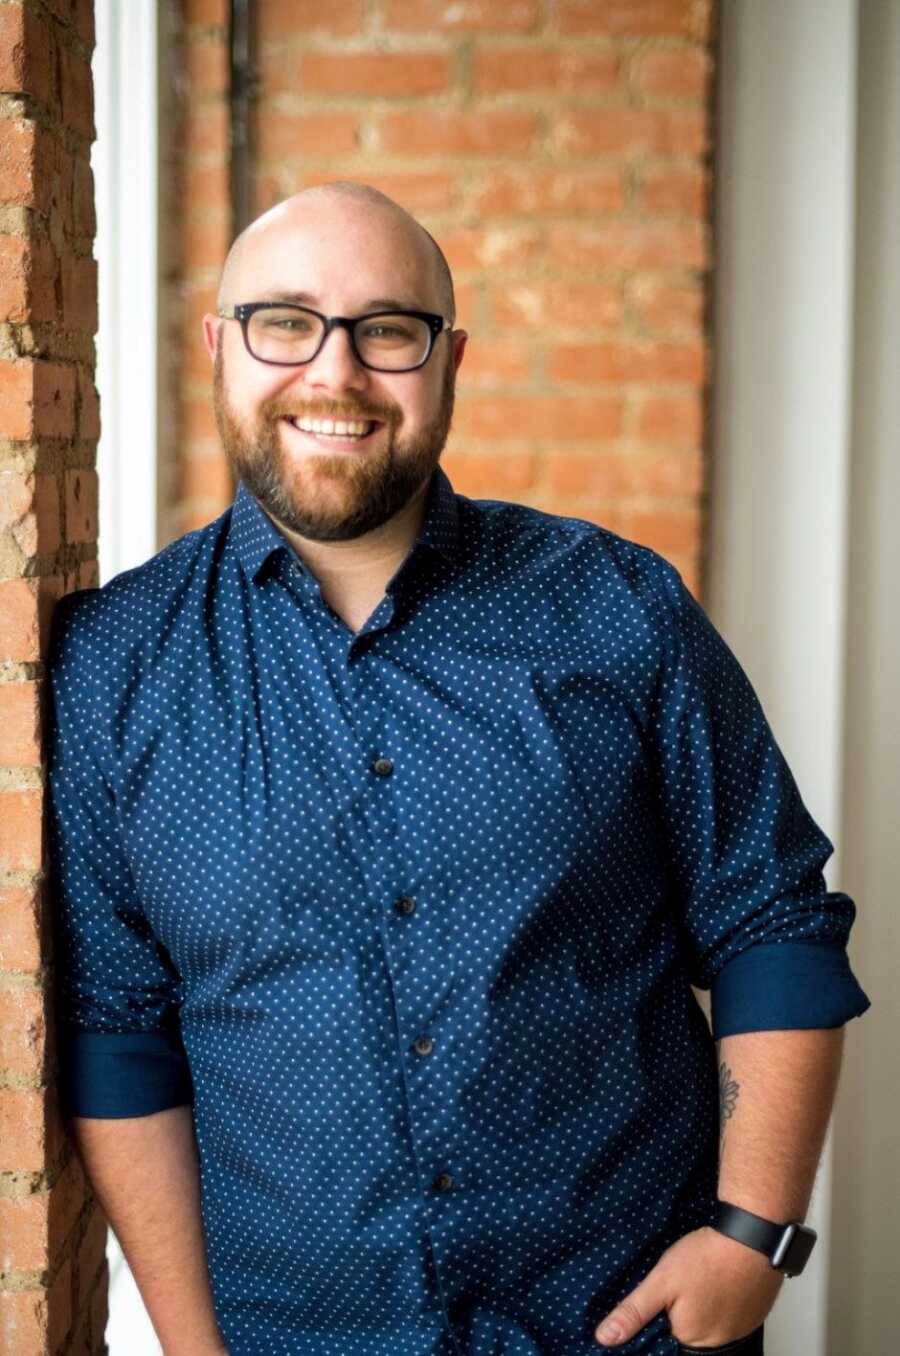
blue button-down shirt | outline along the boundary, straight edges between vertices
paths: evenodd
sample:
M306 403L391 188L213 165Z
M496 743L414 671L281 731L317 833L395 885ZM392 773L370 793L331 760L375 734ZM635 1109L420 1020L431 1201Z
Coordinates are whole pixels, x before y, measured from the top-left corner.
M203 1216L217 1318L233 1356L570 1356L597 1352L593 1328L678 1236L710 1221L717 1180L718 1086L715 1037L769 1028L838 1026L870 1005L849 967L845 946L856 908L847 894L826 892L822 868L834 848L809 815L745 673L671 565L655 552L586 521L456 494L441 467L430 481L422 530L363 628L355 634L326 603L317 581L244 487L220 518L97 589L66 596L55 613L49 671L53 716L49 775L64 1109L81 1116L137 1116L192 1101L200 1160ZM666 1356L679 1350L664 1314L619 1350ZM711 1030L691 986L711 989Z

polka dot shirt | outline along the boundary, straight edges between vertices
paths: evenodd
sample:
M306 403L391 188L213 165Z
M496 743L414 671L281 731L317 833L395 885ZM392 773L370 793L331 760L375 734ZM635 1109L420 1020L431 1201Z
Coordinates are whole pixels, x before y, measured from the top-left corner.
M69 1114L122 1118L192 1103L201 1169L202 1211L217 1318L232 1356L575 1356L599 1351L593 1329L680 1235L710 1221L716 1193L718 1125L717 1037L742 1031L840 1025L869 1006L845 954L856 906L844 893L827 893L821 868L834 849L807 811L746 675L674 568L655 552L586 521L456 494L441 467L429 483L423 528L364 626L355 634L326 603L318 583L242 484L222 516L101 587L66 595L55 612L50 657L50 837L60 993L61 1094ZM679 1349L663 1313L618 1351L668 1356ZM692 989L711 989L712 1031Z

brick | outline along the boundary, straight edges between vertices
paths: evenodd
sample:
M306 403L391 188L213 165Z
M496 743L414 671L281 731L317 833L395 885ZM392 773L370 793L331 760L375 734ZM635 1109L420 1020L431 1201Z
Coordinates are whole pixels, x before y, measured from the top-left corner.
M358 33L362 27L364 16L364 0L267 0L259 8L259 36L261 42L272 41L278 42L296 37L317 34L348 36Z
M0 320L6 320L13 325L56 320L57 314L56 286L58 269L56 254L49 240L28 240L21 236L0 236Z
M57 437L70 437L74 431L76 373L73 367L52 362L38 361L33 364L33 430L36 436Z
M0 1197L0 1273L21 1272L41 1272L49 1268L52 1261L49 1243L49 1197L47 1192L35 1192L19 1197ZM3 1346L1 1350L13 1350Z
M646 168L643 172L636 196L636 204L643 213L650 216L686 216L707 218L710 214L710 178L700 167L671 168L655 166Z
M217 430L211 402L208 400L184 399L181 405L181 413L180 430L182 438L192 445L204 441L215 443L217 439Z
M191 98L211 94L224 96L228 94L230 77L229 70L228 52L224 41L205 41L203 42L189 42L185 49L185 59L187 80Z
M64 46L60 50L60 66L62 81L62 113L67 126L92 139L94 135L93 112L93 90L90 61L78 51Z
M559 31L564 34L604 34L616 37L682 36L702 40L706 35L709 21L708 3L691 0L557 0Z
M31 323L55 323L58 319L59 302L61 297L60 266L54 246L50 240L42 238L32 241L28 263L28 291L29 319Z
M49 28L41 15L18 4L0 5L0 90L6 93L27 93L46 106L49 102L53 93L52 39Z
M227 26L229 17L229 9L228 0L183 0L184 23L189 26L210 27L214 26L223 27ZM267 0L267 7L273 3L273 0Z
M573 172L528 167L521 169L499 169L485 176L482 186L475 191L472 206L479 215L525 215L530 216L611 214L621 212L625 205L625 185L622 170L614 168Z
M27 273L30 263L30 251L26 239L15 236L0 236L0 320L16 323L23 323L28 317L28 298ZM5 7L0 7L0 17L4 13Z
M0 867L5 870L14 871L40 870L42 864L43 828L41 821L43 802L43 793L40 789L10 790L0 790Z
M378 189L412 213L445 212L458 206L460 188L459 177L446 171L424 172L373 174L353 174L355 179ZM302 186L325 182L338 176L333 173L304 177Z
M538 25L541 15L539 0L505 0L502 5L493 0L454 0L453 4L444 0L383 0L382 10L384 27L388 30L425 32L442 31L493 33L514 32L531 32Z
M0 767L38 767L41 763L41 714L39 698L39 685L35 682L8 682L0 684Z
M189 107L185 117L182 144L184 152L188 156L218 152L224 156L228 154L229 140L229 127L228 112L225 104L219 102Z
M223 263L230 244L231 233L226 221L224 219L204 222L184 222L183 229L182 268L188 276L193 271L213 268L219 269Z
M552 494L557 497L592 496L596 498L618 498L624 493L627 480L626 463L628 454L618 449L606 451L594 448L586 452L561 451L551 447L546 454L547 484Z
M551 226L548 233L548 261L562 268L606 267L619 270L648 269L705 268L708 264L708 245L704 223L650 223L616 220L593 228Z
M95 43L94 0L74 0L74 15L78 36L89 50L93 49Z
M545 283L530 282L491 289L491 307L495 325L501 328L525 328L551 334L573 330L611 329L620 325L623 317L623 299L620 285L604 283Z
M589 110L566 110L559 115L552 133L552 143L557 154L578 156L602 154L702 155L710 148L709 125L705 110L643 109L603 107Z
M0 360L0 425L6 438L17 440L30 438L33 430L32 408L33 386L33 363L27 360L12 361Z
M534 228L515 225L483 229L464 227L441 233L439 242L453 272L484 269L514 271L525 269L537 263L543 248L543 236Z
M81 439L96 440L100 435L100 410L98 394L90 371L80 368L78 372L78 434Z
M672 447L695 446L700 444L702 438L703 418L703 403L700 395L690 396L673 396L648 396L642 403L636 423L635 434L644 443L664 444Z
M41 906L40 887L0 886L0 971L32 973L37 971L44 959L44 950L40 914ZM12 684L4 686L19 686Z
M565 96L614 93L619 85L621 64L619 54L611 49L585 50L528 46L524 47L496 47L477 49L472 55L472 89L481 94L518 93L541 94L560 94Z
M65 472L65 504L66 542L74 544L96 542L98 534L98 477L96 471L83 468L68 468Z
M686 506L678 509L649 509L643 510L624 508L619 509L619 518L621 534L636 542L650 547L665 556L671 552L690 553L699 538L701 523L699 510Z
M73 173L73 193L72 216L73 228L76 234L93 237L96 229L93 176L91 166L87 157L78 157L75 161Z
M90 1298L90 1317L92 1340L92 1350L103 1351L104 1336L109 1320L109 1288L107 1284L97 1284Z
M213 164L203 164L191 163L181 167L181 198L188 220L197 206L204 209L210 204L221 205L224 214L227 210L229 202L230 186L229 168L227 162L223 159Z
M452 71L449 56L443 53L425 52L332 54L311 52L303 54L298 85L304 95L312 94L381 97L410 97L444 91L450 83Z
M578 383L611 382L618 384L637 383L687 383L700 386L706 381L706 349L704 343L680 344L644 340L635 342L622 341L599 344L569 344L556 346L548 357L548 373L553 381Z
M46 1030L44 1011L45 995L40 988L18 987L9 989L0 989L0 1068L7 1074L36 1079L41 1079L45 1061ZM0 1239L4 1234L0 1228Z
M0 1333L14 1335L16 1346L8 1348L11 1356L13 1351L24 1353L47 1351L49 1318L46 1292L42 1287L25 1290L0 1290Z
M505 339L492 341L474 337L468 344L459 372L460 389L471 387L483 388L509 384L518 385L528 380L531 372L531 350L527 345L515 343Z
M61 1351L72 1323L73 1299L72 1260L70 1256L64 1256L49 1286L48 1295L48 1330L47 1337L49 1350L54 1352Z
M179 467L179 498L184 501L199 499L209 499L225 503L232 497L233 487L231 471L218 443L209 440L207 455L200 455L194 443L184 450Z
M50 1191L50 1230L57 1251L61 1251L75 1224L93 1194L86 1178L77 1153L72 1152Z
M442 464L458 493L477 498L516 498L531 491L537 482L539 467L538 455L534 450L526 449L512 453L496 454L490 452L476 453L448 447L442 459Z
M687 333L697 333L702 329L705 300L704 288L698 283L675 283L650 276L635 276L626 282L626 297L628 308L635 320L647 333L661 337L673 337Z
M80 1245L78 1261L79 1270L82 1274L83 1288L89 1293L98 1274L104 1265L108 1236L108 1222L101 1208L97 1204L90 1214L88 1225Z
M97 262L92 258L68 254L63 256L61 267L63 306L63 324L66 329L92 334L96 333L98 320L97 307Z
M565 397L560 396L492 395L490 397L460 396L455 426L462 435L488 439L540 441L597 442L618 436L621 430L623 401L615 396Z
M496 110L461 111L447 109L419 109L409 111L389 113L382 116L378 125L379 144L383 151L399 154L426 154L429 158L444 155L482 155L527 154L532 149L538 127L536 115L530 111Z
M44 1094L39 1088L0 1087L0 1172L40 1172L46 1167L45 1142Z
M258 152L260 159L288 160L311 156L350 154L356 151L359 145L359 116L353 113L298 113L270 110L265 118L261 119L258 135Z
M85 589L95 589L99 587L99 564L96 558L84 560L79 566L76 581L72 584L72 588Z
M59 579L55 576L16 578L0 581L0 635L3 647L2 659L20 662L34 662L40 660L46 648L53 606L61 591Z
M1 119L0 124L0 202L9 205L31 206L46 212L51 200L55 156L52 141L47 131L26 120Z
M679 47L675 49L657 49L649 51L635 59L631 68L631 83L638 92L649 95L697 99L707 99L714 71L710 53L704 50Z

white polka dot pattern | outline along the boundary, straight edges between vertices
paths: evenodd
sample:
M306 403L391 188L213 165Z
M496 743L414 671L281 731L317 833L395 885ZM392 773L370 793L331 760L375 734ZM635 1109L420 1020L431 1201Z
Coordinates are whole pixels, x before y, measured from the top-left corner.
M49 779L64 1103L79 1115L139 1115L193 1100L201 1166L203 1211L217 1315L232 1356L571 1356L597 1352L593 1328L678 1236L709 1221L715 1197L718 1123L715 1044L690 985L712 987L720 1030L840 1024L869 1005L845 958L854 902L825 888L822 867L833 847L808 814L745 673L672 567L655 552L585 521L457 495L440 467L430 483L423 530L365 625L355 635L325 602L317 582L242 485L229 511L101 588L67 596L56 610L49 670L53 714ZM670 1356L679 1349L662 1314L619 1351ZM763 956L777 979L753 983Z

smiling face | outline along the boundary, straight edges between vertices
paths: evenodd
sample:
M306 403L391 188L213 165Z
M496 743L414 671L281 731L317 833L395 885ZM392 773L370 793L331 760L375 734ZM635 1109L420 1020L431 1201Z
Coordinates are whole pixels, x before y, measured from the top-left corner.
M246 352L238 321L203 318L207 346L214 359L214 409L223 448L234 472L269 513L289 530L317 541L349 540L383 525L425 489L444 448L452 416L456 372L467 338L462 330L440 334L424 367L403 374L371 371L356 360L346 330L333 329L315 360L297 367L266 365ZM435 254L426 235L401 210L379 202L337 194L303 194L267 214L247 232L223 276L220 303L293 300L326 314L354 317L389 306L448 314ZM368 431L363 437L337 436L296 428L295 420L363 421Z

